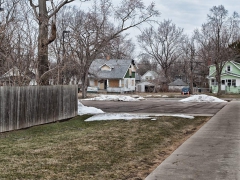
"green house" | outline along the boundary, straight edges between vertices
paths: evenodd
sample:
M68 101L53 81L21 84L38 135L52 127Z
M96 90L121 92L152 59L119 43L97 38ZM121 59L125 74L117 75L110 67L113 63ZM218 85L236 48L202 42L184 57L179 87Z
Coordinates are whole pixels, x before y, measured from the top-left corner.
M240 63L233 61L227 61L224 66L221 75L221 90L225 92L226 93L240 93ZM214 65L210 65L209 68L209 75L208 77L209 81L209 85L213 93L217 93L218 89L218 85L216 81L216 66Z

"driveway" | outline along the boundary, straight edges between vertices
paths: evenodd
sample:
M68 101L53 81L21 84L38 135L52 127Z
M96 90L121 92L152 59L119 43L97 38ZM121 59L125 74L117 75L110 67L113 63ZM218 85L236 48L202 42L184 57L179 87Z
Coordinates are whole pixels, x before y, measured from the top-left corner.
M148 98L148 99L140 101L127 102L117 101L99 101L81 100L82 104L86 106L90 106L95 107L104 111L105 112L120 113L144 113L165 114L180 114L199 115L212 116L215 114L227 104L228 103L222 103L214 102L208 103L210 102L180 102L178 97L174 99L170 98Z

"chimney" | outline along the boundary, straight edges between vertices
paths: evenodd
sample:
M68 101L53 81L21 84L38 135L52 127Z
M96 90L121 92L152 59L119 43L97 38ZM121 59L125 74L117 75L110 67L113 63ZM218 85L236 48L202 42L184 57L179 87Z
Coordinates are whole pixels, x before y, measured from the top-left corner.
M210 58L207 62L208 66L212 65L211 59Z
M107 55L106 58L106 60L110 60L110 55Z

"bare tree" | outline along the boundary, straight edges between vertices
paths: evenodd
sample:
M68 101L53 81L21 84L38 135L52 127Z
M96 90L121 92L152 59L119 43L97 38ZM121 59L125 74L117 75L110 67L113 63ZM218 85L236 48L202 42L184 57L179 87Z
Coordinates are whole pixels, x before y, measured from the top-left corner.
M71 11L72 16L70 16L69 21L71 23L69 28L71 32L70 35L71 39L69 43L71 47L71 58L77 59L78 63L82 67L83 71L81 72L82 90L82 96L86 98L86 91L88 79L89 68L93 60L103 54L109 53L105 51L108 46L115 42L115 40L120 38L123 32L129 29L137 26L145 22L150 22L152 17L159 15L158 11L154 10L154 5L153 3L146 7L144 5L141 0L133 0L131 1L123 0L119 7L114 7L110 0L102 0L100 1L95 1L95 2L92 8L89 12L84 12L73 8ZM111 22L114 16L114 23Z
M133 43L131 39L127 39L127 37L129 36L125 35L124 36L120 34L117 38L113 39L103 48L102 47L102 52L105 52L101 54L99 54L99 58L105 58L108 56L112 58L119 59L134 59L133 53L135 49L135 45Z
M146 54L150 55L161 67L164 72L165 77L170 81L169 69L180 57L182 53L181 50L181 44L184 40L183 29L179 28L169 20L163 20L165 21L161 22L156 30L152 27L144 30L140 36L138 36L138 41L140 46Z
M3 2L1 4L1 8L5 11L1 11L0 14L0 61L0 74L4 73L6 70L9 62L14 58L13 55L13 47L12 43L15 39L15 36L14 36L17 29L17 25L16 24L19 20L17 17L17 8L19 1L20 0L9 0L11 1Z
M238 25L238 20L239 16L235 11L231 17L228 17L228 11L221 5L218 6L214 6L214 7L210 9L210 14L208 14L208 22L202 25L201 32L197 31L195 32L196 38L198 41L200 49L204 50L212 64L216 65L216 81L218 84L218 90L217 95L221 95L221 74L224 66L227 60L229 60L232 56L231 49L229 48L229 44L231 44L235 41L236 41Z
M39 81L38 79L39 84L45 85L49 84L47 76L47 73L49 69L48 52L48 45L54 41L56 37L56 16L59 10L65 5L69 3L75 1L73 0L60 0L58 4L54 4L54 0L50 0L51 5L47 7L47 0L38 0L38 5L34 4L33 0L28 0L33 10L39 26L38 33L39 31L38 38L38 71ZM51 24L51 31L49 34L49 24Z
M183 53L184 63L187 67L187 74L189 78L190 82L189 83L190 87L190 91L193 92L193 87L194 75L194 71L196 70L198 63L196 60L196 56L197 54L195 45L194 40L195 40L193 36L191 39L185 38L185 43L184 41L182 48L183 46Z
M156 61L153 61L151 56L150 56L147 54L140 54L138 58L139 58L139 60L138 65L137 63L138 68L137 72L141 75L143 75L148 71L150 70L153 71L157 72L158 68L157 70L157 65Z

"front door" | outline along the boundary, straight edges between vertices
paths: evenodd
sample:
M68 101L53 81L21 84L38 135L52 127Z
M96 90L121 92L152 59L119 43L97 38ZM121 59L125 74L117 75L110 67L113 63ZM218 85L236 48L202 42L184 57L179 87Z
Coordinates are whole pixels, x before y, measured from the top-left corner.
M107 80L104 80L104 88L106 91L107 87Z
M225 92L226 84L226 80L221 80L221 90L224 90Z

